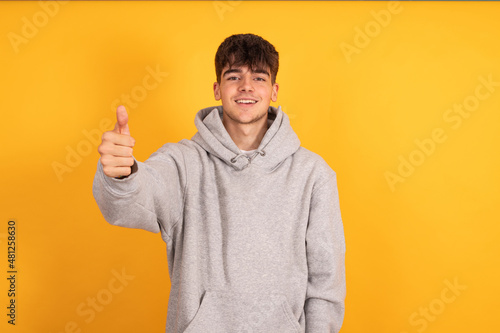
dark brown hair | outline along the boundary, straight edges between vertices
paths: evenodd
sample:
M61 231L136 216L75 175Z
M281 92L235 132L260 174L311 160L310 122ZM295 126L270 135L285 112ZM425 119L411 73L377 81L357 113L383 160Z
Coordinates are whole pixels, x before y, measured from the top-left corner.
M222 71L225 66L229 64L229 68L247 66L253 70L260 69L265 69L269 67L271 74L271 83L275 83L279 65L279 55L273 45L261 37L253 34L235 34L227 38L222 42L217 51L215 57L215 65L217 81L220 85L221 79Z

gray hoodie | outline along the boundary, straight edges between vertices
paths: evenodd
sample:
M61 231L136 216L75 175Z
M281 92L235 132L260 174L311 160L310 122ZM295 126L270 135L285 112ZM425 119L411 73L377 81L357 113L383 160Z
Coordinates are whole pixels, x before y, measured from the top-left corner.
M257 150L250 156L243 154L232 140L222 124L222 106L201 109L194 120L198 131L190 140L184 139L177 143L167 143L142 163L137 161L133 173L123 180L105 176L100 162L94 179L93 194L105 219L113 225L159 232L166 243L169 273L171 281L166 328L167 333L299 332L318 333L338 332L343 322L345 291L345 245L335 173L320 156L300 146L300 142L290 125L288 117L280 108L269 107L268 118L269 127Z

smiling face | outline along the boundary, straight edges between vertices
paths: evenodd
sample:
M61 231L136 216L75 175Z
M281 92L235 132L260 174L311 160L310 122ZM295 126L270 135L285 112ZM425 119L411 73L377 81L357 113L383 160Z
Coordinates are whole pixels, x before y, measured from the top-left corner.
M242 124L262 124L267 118L267 114L271 100L276 103L278 89L279 87L277 83L271 83L271 78L269 68L264 69L259 68L254 71L249 70L248 66L235 67L230 69L227 64L222 71L221 83L215 82L213 86L215 100L222 100L223 110L223 121L225 126L230 122L235 125Z

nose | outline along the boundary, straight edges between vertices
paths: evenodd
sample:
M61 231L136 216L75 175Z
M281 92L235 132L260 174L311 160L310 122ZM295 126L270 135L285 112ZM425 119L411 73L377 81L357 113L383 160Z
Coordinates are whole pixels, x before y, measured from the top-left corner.
M240 81L239 91L252 91L254 90L253 86L253 82L251 76L243 75Z

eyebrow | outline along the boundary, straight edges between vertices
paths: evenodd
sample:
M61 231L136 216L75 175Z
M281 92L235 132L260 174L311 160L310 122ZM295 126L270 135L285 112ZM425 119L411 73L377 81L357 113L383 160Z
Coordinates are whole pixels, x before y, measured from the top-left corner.
M228 70L224 72L223 77L232 73L242 73L242 70L238 68L233 68L235 69L228 69ZM259 68L255 70L250 71L253 73L257 73L266 74L269 78L269 72L266 71L266 70Z

